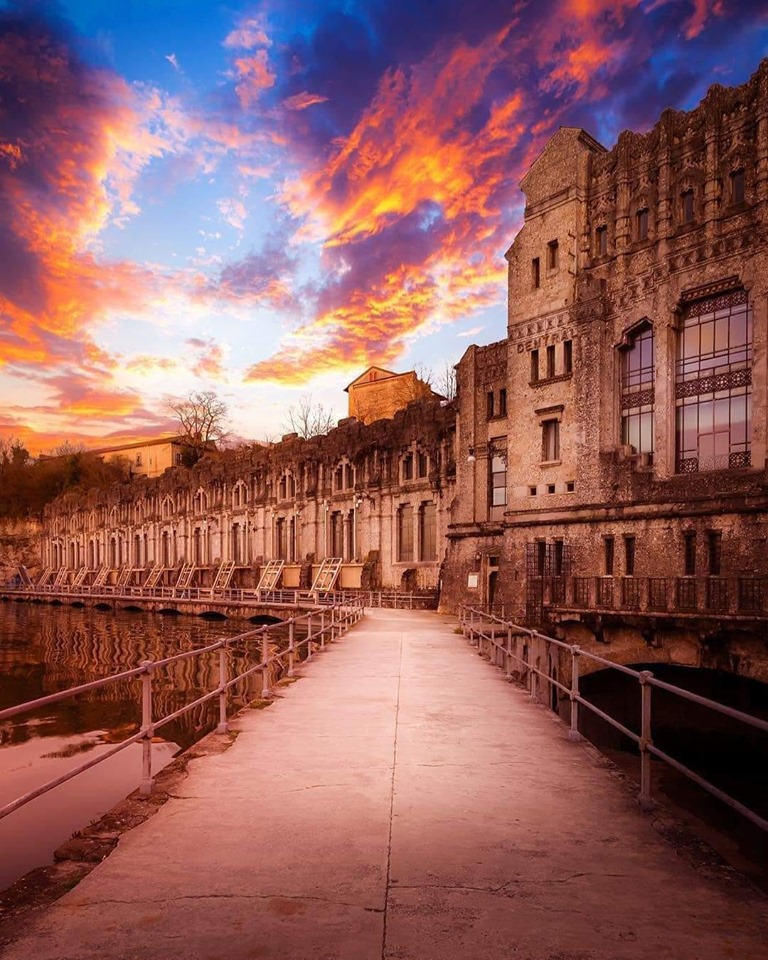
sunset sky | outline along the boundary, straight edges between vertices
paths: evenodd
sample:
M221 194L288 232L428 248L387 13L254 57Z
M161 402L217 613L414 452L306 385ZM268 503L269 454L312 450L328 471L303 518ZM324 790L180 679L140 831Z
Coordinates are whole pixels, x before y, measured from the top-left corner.
M558 125L580 125L609 147L623 128L647 130L664 107L693 108L711 83L736 84L745 81L768 51L768 4L749 0L397 0L277 0L261 3L207 0L54 0L35 3L0 0L0 435L21 438L33 452L68 441L93 445L169 432L163 397L212 388L229 403L234 433L249 439L280 434L286 407L307 392L345 416L344 386L372 362L399 369L455 362L470 343L490 343L505 334L505 253L522 218L519 179Z

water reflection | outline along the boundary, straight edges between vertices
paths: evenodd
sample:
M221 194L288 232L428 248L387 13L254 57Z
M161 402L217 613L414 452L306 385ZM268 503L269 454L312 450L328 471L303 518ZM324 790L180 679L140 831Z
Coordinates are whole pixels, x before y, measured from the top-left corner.
M0 604L0 709L43 696L134 667L145 659L156 660L246 631L250 625L242 621L207 622L193 617L166 618L146 613L102 612L91 609L14 603ZM136 732L140 724L140 679L133 678L0 723L0 806ZM105 812L137 786L141 775L141 748L138 743L0 821L0 890L32 867L52 862L52 851L76 831ZM154 718L163 717L214 688L218 682L218 654L210 654L157 669L153 684ZM206 703L161 728L153 746L153 769L157 773L180 748L186 748L214 727L217 720L215 701ZM257 642L239 643L229 656L238 669L259 659ZM261 686L258 674L242 684L231 701L233 710L257 696Z

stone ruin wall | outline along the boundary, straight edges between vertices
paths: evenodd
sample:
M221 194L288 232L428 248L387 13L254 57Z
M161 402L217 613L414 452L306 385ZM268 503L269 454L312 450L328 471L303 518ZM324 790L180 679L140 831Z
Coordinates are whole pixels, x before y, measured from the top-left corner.
M200 560L196 585L209 586L220 562L233 559L237 561L236 584L243 587L255 586L265 562L277 556L276 526L282 521L287 532L295 529L296 556L288 556L283 586L305 587L311 585L311 564L333 554L329 517L342 516L344 564L340 586L434 591L438 584L454 483L455 466L453 449L455 416L453 406L426 399L412 403L393 418L366 426L350 417L325 436L304 440L292 434L274 445L250 447L206 458L193 468L173 468L157 479L142 478L101 491L68 494L46 508L42 549L47 565L95 569L104 564L115 570L127 565L143 571L157 562L168 567L162 582L174 584L176 572L183 562ZM437 554L434 560L419 560L419 510L423 503L435 503L437 530ZM397 511L409 504L413 515L414 560L398 560ZM409 456L425 465L424 475L405 479L403 461Z

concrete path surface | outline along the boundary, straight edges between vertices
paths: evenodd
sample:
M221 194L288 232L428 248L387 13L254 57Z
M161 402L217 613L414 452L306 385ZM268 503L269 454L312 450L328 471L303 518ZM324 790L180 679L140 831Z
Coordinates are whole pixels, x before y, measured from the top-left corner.
M480 960L767 960L765 899L700 875L659 836L623 785L581 745L567 742L564 726L470 648L449 619L432 613L380 610L302 669L304 678L280 692L280 700L266 711L247 711L234 723L240 734L229 751L192 762L181 792L147 822L123 836L115 852L46 913L26 937L5 951L6 960L121 958L130 960Z

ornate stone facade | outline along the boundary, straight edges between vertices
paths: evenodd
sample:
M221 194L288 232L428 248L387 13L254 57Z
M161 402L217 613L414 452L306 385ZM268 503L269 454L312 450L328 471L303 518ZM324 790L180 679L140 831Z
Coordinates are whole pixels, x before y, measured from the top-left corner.
M110 582L115 582L121 571L130 570L131 583L143 584L150 569L158 565L163 569L158 583L175 584L182 564L194 565L192 584L210 587L223 563L234 562L232 586L254 587L267 560L283 559L282 587L310 587L313 573L323 558L336 557L344 560L338 585L344 588L434 590L438 584L454 480L453 444L455 416L453 408L432 400L414 402L393 418L367 426L348 418L326 436L303 440L292 434L276 444L249 448L206 459L190 470L178 466L156 479L137 479L110 489L63 497L50 506L45 519L43 562L54 569L67 568L70 582L80 572L86 585L105 567Z
M740 88L712 87L699 107L688 113L667 110L648 134L623 133L609 151L580 129L561 128L521 182L526 196L525 221L506 256L509 264L509 338L488 348L470 347L458 367L457 500L446 567L445 598L498 604L530 623L556 623L562 635L582 643L613 643L612 657L635 663L663 659L724 668L768 680L765 619L768 614L768 478L766 474L768 278L768 62ZM505 418L489 397L505 388Z

